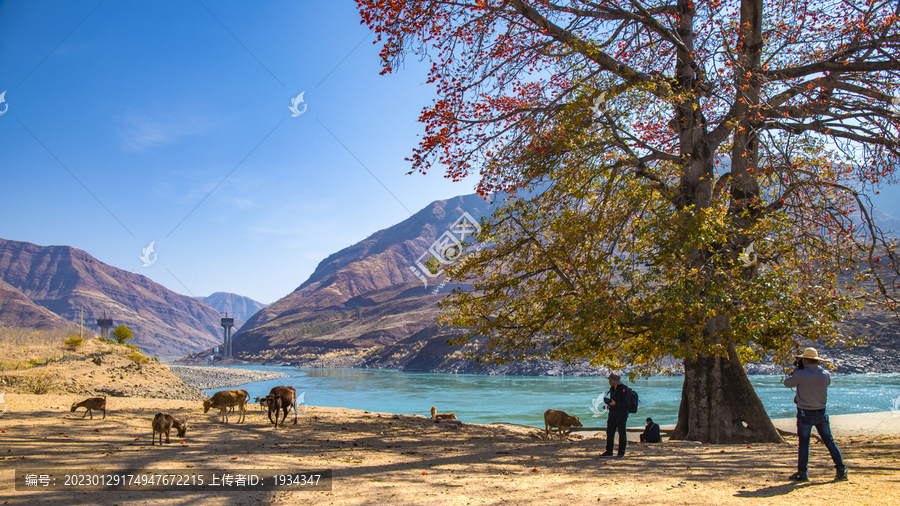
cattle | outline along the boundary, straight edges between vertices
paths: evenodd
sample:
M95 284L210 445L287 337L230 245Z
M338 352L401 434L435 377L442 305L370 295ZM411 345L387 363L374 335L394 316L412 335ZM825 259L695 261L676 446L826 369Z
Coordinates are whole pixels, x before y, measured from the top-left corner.
M208 412L210 408L218 408L223 419L222 423L227 423L228 417L228 408L236 406L240 409L241 414L237 423L241 423L245 420L246 414L246 404L250 394L246 390L240 389L235 390L229 390L217 392L209 399L203 401L204 413Z
M187 427L186 419L183 423L168 414L160 412L155 415L151 425L153 432L151 441L151 445L154 445L156 432L160 433L160 445L162 445L162 435L165 434L166 438L166 443L170 443L170 431L174 426L178 432L178 437L184 437Z
M437 413L436 407L432 405L431 410L431 420L439 420L443 419L452 420L457 420L455 413L445 414L441 414Z
M268 407L268 396L263 396L265 397L255 397L254 399L254 403L258 403L260 406L260 410L263 411L267 411Z
M95 398L89 398L79 402L75 403L71 406L70 412L75 412L76 408L82 407L87 408L82 418L89 414L93 419L92 410L103 410L103 419L105 419L106 413L106 397L97 397Z
M551 434L551 428L556 427L561 440L569 433L571 427L581 427L583 426L577 416L570 416L563 411L547 409L544 414L546 436L549 438Z
M289 409L293 409L295 415L293 423L297 425L298 417L298 411L295 387L290 386L277 386L272 388L270 392L265 398L268 408L268 419L278 428L278 414L279 410L283 410L283 416L281 425L283 426ZM274 411L275 417L274 422L271 418Z

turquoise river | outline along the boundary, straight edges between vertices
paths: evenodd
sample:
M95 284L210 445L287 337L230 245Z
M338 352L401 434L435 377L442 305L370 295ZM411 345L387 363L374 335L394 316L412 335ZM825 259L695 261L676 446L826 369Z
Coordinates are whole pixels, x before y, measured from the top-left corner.
M435 405L441 413L455 412L460 421L475 423L508 422L543 426L543 413L547 408L560 409L579 416L585 426L606 426L606 412L593 410L595 399L608 389L608 382L601 377L493 376L458 374L421 373L368 369L302 369L272 366L240 366L246 369L282 371L290 377L243 385L252 398L265 395L274 385L294 385L304 405L340 407L386 413L429 415L430 406ZM900 374L865 374L835 375L829 390L828 411L831 415L895 410L900 417ZM628 425L641 425L647 416L664 425L676 423L682 385L682 377L652 377L627 383L640 393L641 405ZM793 391L783 386L781 376L755 375L749 377L772 419L794 417ZM206 390L210 393L235 387Z

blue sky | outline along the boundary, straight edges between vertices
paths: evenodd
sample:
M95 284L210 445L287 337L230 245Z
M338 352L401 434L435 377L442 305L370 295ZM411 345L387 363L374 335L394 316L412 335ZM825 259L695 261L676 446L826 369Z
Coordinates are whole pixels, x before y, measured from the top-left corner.
M46 245L70 245L84 250L106 263L147 276L178 293L201 296L225 290L270 303L291 292L309 276L321 259L409 216L434 200L473 192L474 180L452 183L441 174L407 175L409 154L422 130L417 114L434 98L434 86L424 84L427 67L413 60L395 75L381 76L374 36L361 24L354 2L228 2L216 1L124 2L120 0L33 2L11 0L0 3L0 90L9 108L0 119L0 237ZM157 260L147 268L139 256L153 240ZM293 118L289 107L301 91L307 110Z
M46 245L68 245L83 249L105 263L146 276L179 293L200 296L223 290L271 303L301 285L323 258L409 216L434 200L473 192L474 179L452 183L440 173L407 175L408 157L422 130L417 114L434 98L434 86L424 84L427 66L412 60L393 75L382 76L373 35L361 25L354 1L297 2L175 1L127 2L121 0L49 1L0 0L0 93L6 92L0 125L0 237ZM892 189L877 197L876 204L894 217L900 215L900 191ZM293 118L288 107L302 91L306 111ZM147 268L139 256L152 241L157 260Z

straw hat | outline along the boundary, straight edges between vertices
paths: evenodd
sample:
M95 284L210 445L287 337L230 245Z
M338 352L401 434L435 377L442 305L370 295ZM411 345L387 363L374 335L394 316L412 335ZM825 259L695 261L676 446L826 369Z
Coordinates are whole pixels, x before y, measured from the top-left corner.
M611 381L616 385L620 385L622 384L620 375L614 373L610 373L607 379Z
M828 362L829 360L819 356L817 350L811 347L805 348L801 355L795 355L795 358L800 358L813 360L818 361L823 361Z

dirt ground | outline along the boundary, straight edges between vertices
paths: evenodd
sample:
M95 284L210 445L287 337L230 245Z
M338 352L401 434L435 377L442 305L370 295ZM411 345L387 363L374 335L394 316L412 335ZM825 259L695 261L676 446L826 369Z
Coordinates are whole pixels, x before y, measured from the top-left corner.
M666 442L645 447L631 442L625 459L599 459L606 441L599 436L561 442L542 440L533 428L437 423L420 416L401 416L335 408L309 407L297 424L275 429L256 406L251 406L246 423L221 424L213 413L205 414L197 401L110 397L108 416L96 413L93 420L68 412L72 402L81 399L71 395L6 394L0 407L0 493L0 504L23 504L49 500L56 504L211 504L238 505L310 503L344 505L395 504L601 504L776 504L813 502L832 505L884 505L900 495L900 437L837 438L850 470L850 482L833 482L834 469L822 444L812 444L810 483L794 484L787 479L796 466L796 438L785 444L708 446L689 442ZM334 477L332 491L233 491L211 492L93 491L14 491L14 473L16 468L103 469L129 470L250 469L284 468L299 471L333 469ZM187 434L164 446L151 446L150 419L161 410L188 421Z
M61 345L54 348L48 345L40 353L47 361L31 368L0 371L0 391L25 394L30 393L69 394L82 397L91 396L144 397L195 400L201 400L207 397L204 393L188 385L172 373L167 366L146 358L134 349L111 344L97 338L89 338L74 352L68 351L63 354ZM18 356L9 356L17 360L24 360L21 352ZM43 391L34 390L36 385L42 385ZM132 360L141 356L141 360Z

